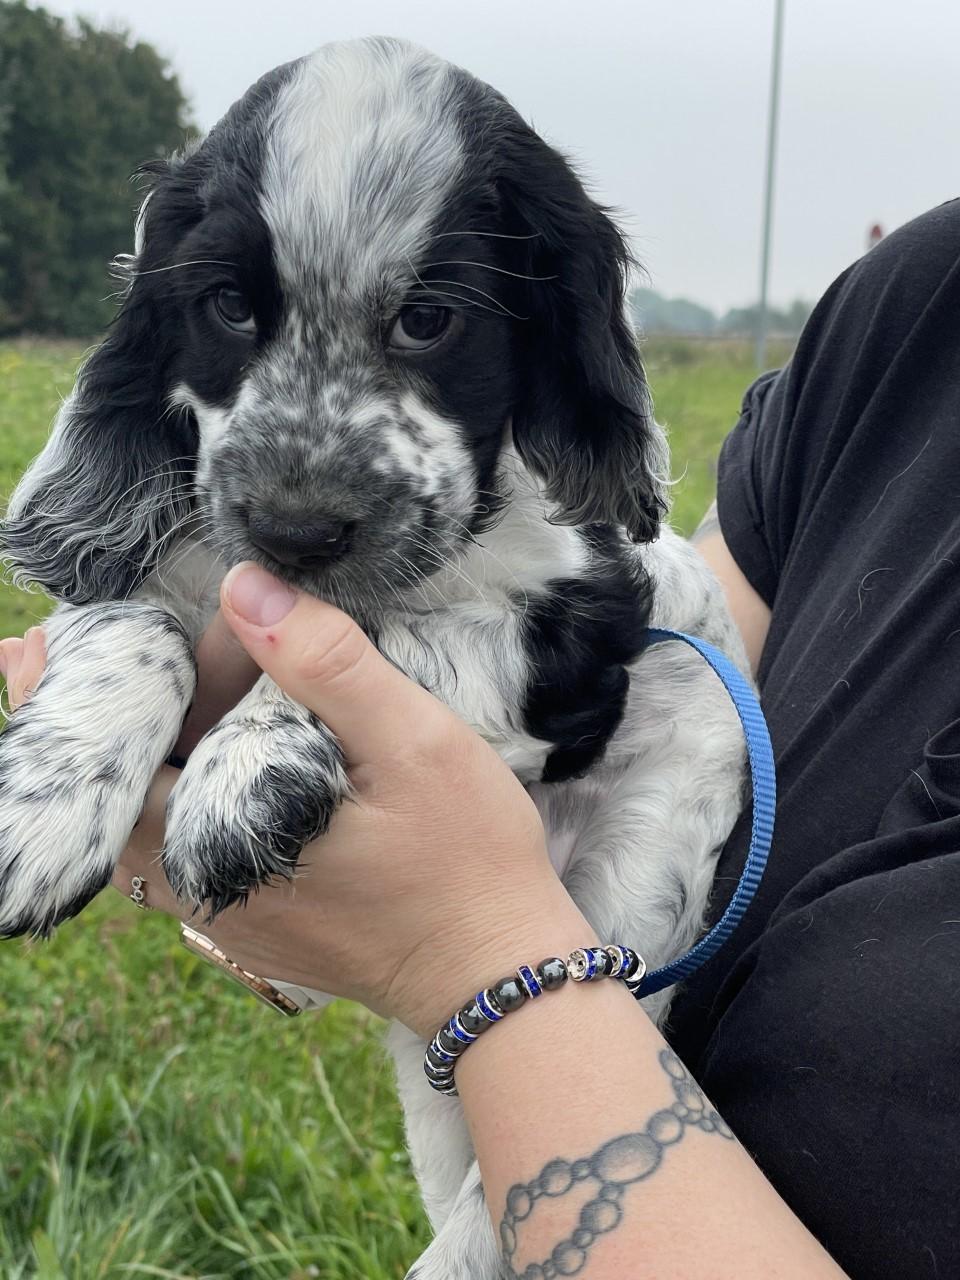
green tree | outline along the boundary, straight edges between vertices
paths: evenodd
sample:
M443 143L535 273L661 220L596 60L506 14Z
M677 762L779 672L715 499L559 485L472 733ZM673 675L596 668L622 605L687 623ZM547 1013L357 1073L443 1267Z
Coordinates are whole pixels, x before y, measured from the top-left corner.
M134 41L125 30L98 30L83 19L74 26L40 8L30 8L22 1L0 0L0 331L93 335L107 323L116 308L110 296L116 288L106 269L114 253L132 248L133 211L138 201L129 178L140 163L179 147L192 132L184 96L174 73L150 45Z

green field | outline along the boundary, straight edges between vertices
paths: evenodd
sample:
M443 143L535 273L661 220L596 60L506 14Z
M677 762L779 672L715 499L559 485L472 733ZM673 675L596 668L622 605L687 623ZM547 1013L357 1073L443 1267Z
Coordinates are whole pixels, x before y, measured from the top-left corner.
M379 1050L380 1023L356 1008L343 1006L287 1024L179 947L174 922L142 913L110 891L47 944L0 943L0 1269L3 1280L97 1280L132 1275L210 1280L233 1277L267 1280L398 1280L429 1238L404 1151L389 1067ZM696 345L673 341L650 343L644 352L659 418L669 426L674 458L674 524L688 533L713 496L715 456L753 373L748 349L733 345ZM5 495L43 440L59 400L68 390L80 351L63 345L0 344L0 490ZM1 587L0 635L17 633L44 615L44 600Z

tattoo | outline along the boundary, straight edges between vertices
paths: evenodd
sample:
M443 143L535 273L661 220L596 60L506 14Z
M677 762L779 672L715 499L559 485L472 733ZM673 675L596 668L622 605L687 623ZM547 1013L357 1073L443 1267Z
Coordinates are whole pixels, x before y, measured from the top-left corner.
M587 1264L590 1249L600 1237L613 1231L623 1220L625 1192L631 1185L648 1179L659 1169L665 1149L681 1140L687 1128L695 1128L733 1140L733 1133L707 1100L679 1058L671 1050L661 1050L659 1060L672 1085L676 1099L671 1107L653 1113L643 1131L625 1134L608 1141L589 1157L573 1160L555 1159L546 1164L530 1183L513 1185L506 1196L506 1209L500 1225L505 1280L548 1280L581 1274ZM519 1273L514 1264L525 1224L529 1224L539 1198L561 1199L580 1183L598 1183L595 1195L581 1209L576 1230L555 1246L549 1256L539 1263L532 1262Z
M720 527L716 500L714 500L691 537L691 542L696 543L710 535L720 531Z

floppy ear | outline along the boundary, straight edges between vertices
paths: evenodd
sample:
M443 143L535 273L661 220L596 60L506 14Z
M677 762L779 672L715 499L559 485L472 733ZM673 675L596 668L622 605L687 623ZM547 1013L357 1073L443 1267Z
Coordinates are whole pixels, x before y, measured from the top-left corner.
M522 458L545 480L548 494L559 506L561 520L572 523L603 522L623 525L635 541L653 540L667 508L665 485L668 462L665 438L656 423L634 333L626 320L624 301L630 254L622 235L604 209L589 198L568 162L539 138L510 108L505 129L493 135L497 170L495 182L509 231L529 238L516 241L525 248L521 273L534 277L526 286L523 381L513 419L514 442Z
M173 179L173 165L154 166L157 181L138 217L138 252L125 268L131 281L109 334L82 366L74 389L61 408L48 443L16 488L0 531L0 552L21 584L36 583L58 598L77 603L125 596L153 568L164 535L189 513L191 502L183 471L193 469L195 425L165 403L172 327L163 316L163 291L149 273L169 259L188 215L183 186Z

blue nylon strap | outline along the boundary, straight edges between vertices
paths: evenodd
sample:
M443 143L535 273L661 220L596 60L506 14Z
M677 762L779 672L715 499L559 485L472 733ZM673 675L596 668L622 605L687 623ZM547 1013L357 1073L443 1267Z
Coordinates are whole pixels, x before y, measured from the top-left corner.
M747 858L738 884L722 916L702 939L678 959L647 974L634 993L639 999L657 992L690 975L717 952L740 922L761 880L772 842L776 799L776 783L773 751L764 717L753 689L737 668L721 651L703 640L681 632L662 629L648 629L648 644L678 639L695 649L715 671L734 703L745 733L752 786L752 829Z

